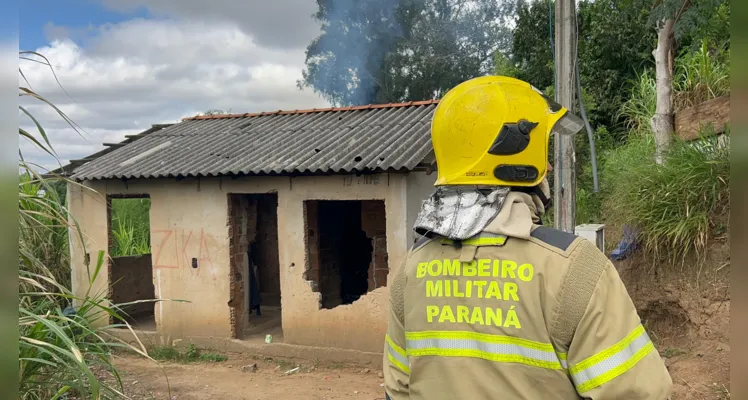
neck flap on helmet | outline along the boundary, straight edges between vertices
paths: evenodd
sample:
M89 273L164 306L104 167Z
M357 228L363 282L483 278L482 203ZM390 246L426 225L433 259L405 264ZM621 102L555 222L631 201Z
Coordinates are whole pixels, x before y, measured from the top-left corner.
M455 240L465 240L481 232L498 214L510 190L508 187L445 186L437 188L435 192L427 199L423 203L413 228L416 233L429 237L436 235Z

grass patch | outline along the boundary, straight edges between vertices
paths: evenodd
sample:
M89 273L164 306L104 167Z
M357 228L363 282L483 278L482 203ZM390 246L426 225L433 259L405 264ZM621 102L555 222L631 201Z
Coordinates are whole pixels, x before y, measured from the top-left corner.
M718 400L730 400L731 398L730 392L728 388L723 384L720 384L716 382L712 384L711 388L716 395Z
M729 213L729 146L719 146L719 140L714 136L691 142L676 141L666 156L664 165L656 165L654 161L654 139L650 136L643 136L631 140L628 144L607 153L603 178L607 192L603 207L607 222L616 225L628 224L639 229L640 239L646 251L658 258L673 262L683 261L688 254L704 255L709 238L717 231L727 229L723 224L728 220L724 217Z
M203 352L192 344L190 344L184 352L175 347L166 346L156 347L150 350L149 354L153 359L161 361L168 361L181 363L198 362L222 362L227 360L228 358L222 354L211 352Z
M341 362L330 362L327 366L328 368L333 369L342 369L346 368L346 364L345 364Z
M227 357L221 354L215 353L203 353L199 355L199 359L200 361L209 362L221 362L226 361L229 359Z
M66 208L66 185L80 185L65 178L47 178L39 165L26 161L19 150L18 213L18 279L17 283L8 282L9 286L18 285L18 371L3 382L5 396L25 400L68 399L111 399L124 398L122 380L112 361L111 353L118 350L132 351L147 358L146 350L107 334L107 329L124 327L128 324L117 308L107 304L107 287L98 289L97 278L101 281L105 263L104 252L86 248L83 233ZM19 139L54 157L55 153L44 129L23 100L19 110L27 117L26 123L36 128L28 130L19 127ZM69 249L71 242L79 244L78 250L87 255L83 266L87 273L80 281L74 294L70 289L70 276ZM75 130L75 125L60 109L31 90L31 84L22 76L24 83L19 88L19 96L43 106L48 106ZM48 60L38 53L20 52L20 58L52 67Z
M624 120L624 125L631 134L639 136L651 133L650 120L654 114L656 109L656 81L655 74L651 69L646 69L632 82L631 95L627 101L622 104L616 117Z
M71 287L70 261L68 246L69 241L67 217L67 210L64 205L65 182L47 180L40 177L36 171L27 170L19 176L19 209L20 213L19 242L19 248L29 252L28 257L30 262L23 268L27 271L49 277L67 289ZM57 288L47 288L53 290Z
M663 357L668 358L676 357L677 356L687 354L687 351L677 348L671 348L669 347L664 349L661 353Z

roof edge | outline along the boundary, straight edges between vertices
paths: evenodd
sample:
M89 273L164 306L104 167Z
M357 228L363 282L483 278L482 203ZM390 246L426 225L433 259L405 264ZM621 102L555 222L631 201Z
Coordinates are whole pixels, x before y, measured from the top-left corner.
M75 175L71 176L70 180L80 183L87 181L110 181L115 180L119 181L138 180L171 179L214 178L231 178L233 179L245 177L276 177L289 178L308 177L331 176L362 175L395 174L405 174L413 172L432 172L436 168L430 167L428 163L420 163L413 167L389 168L359 169L332 171L334 170L297 171L299 170L267 173L220 173L172 174L172 173L156 176L136 176L132 175L122 176L112 176L82 177Z
M188 117L182 118L183 121L192 120L224 119L237 118L254 117L258 116L275 115L301 114L326 112L347 111L374 109L391 108L430 105L439 103L439 99L432 99L434 100L414 101L399 103L394 103L372 104L357 106L306 109L298 110L280 110L269 112L234 114L213 115Z
M67 164L56 169L41 175L43 178L70 177L75 173L75 169L85 164L109 153L115 149L131 143L150 134L174 125L174 123L162 123L160 124L151 124L151 127L135 135L126 135L123 141L116 143L103 143L105 148L95 153L78 160L70 160Z

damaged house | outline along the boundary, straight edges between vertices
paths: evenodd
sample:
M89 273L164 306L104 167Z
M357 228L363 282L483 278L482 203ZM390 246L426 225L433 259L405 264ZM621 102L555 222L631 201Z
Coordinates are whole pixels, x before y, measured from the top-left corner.
M157 125L84 159L74 161L63 170L78 184L68 184L68 208L82 230L85 248L76 235L71 235L71 261L74 292L82 295L88 288L88 278L99 251L104 250L107 259L93 290L107 292L114 303L163 298L168 301L139 304L129 310L136 327L173 337L215 337L245 339L271 332L285 343L381 352L388 316L388 282L414 240L413 225L421 203L432 191L436 177L429 128L436 101L337 108L194 117L172 125ZM109 258L113 235L111 203L124 198L149 198L150 255Z

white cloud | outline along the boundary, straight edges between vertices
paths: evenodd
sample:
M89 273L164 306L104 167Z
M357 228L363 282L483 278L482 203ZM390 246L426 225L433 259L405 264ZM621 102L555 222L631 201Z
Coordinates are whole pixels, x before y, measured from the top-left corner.
M69 96L59 87L49 67L24 60L21 67L32 88L56 105L86 131L81 138L53 109L36 101L23 102L48 132L53 145L64 162L91 154L103 148L101 143L121 141L125 135L145 130L153 123L176 122L182 118L212 109L221 109L234 112L250 112L323 107L328 104L309 90L299 91L295 81L301 77L304 58L303 48L275 48L262 46L239 26L228 22L217 24L189 21L136 19L117 24L95 28L96 35L85 40L85 44L61 37L37 51L49 59L60 82ZM25 155L48 166L57 166L54 161L24 144ZM33 125L29 119L21 117L22 127L32 129ZM66 30L47 27L62 36Z
M142 6L154 14L191 20L208 21L214 24L232 24L255 39L261 45L282 48L304 48L319 32L319 26L311 17L317 10L317 2L312 0L140 0L102 0L103 4L117 11L132 11Z

